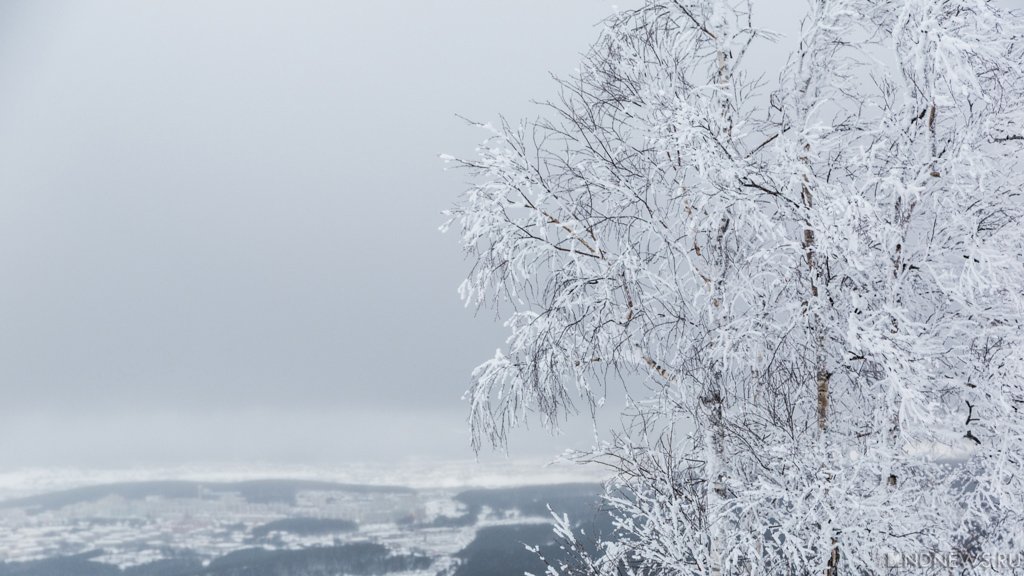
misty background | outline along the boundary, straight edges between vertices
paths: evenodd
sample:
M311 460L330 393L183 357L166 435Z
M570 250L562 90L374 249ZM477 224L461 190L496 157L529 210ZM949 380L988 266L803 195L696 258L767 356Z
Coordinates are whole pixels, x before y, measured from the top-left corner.
M605 0L423 0L403 2L216 0L4 0L0 10L0 470L28 466L106 466L243 461L329 463L471 457L466 404L460 400L472 369L501 346L507 333L491 313L464 309L455 289L472 265L461 254L456 233L438 233L444 211L466 187L467 173L445 171L439 153L468 156L486 135L455 116L484 121L538 115L543 109L530 102L556 96L550 73L570 75L614 6ZM804 0L755 2L757 23L787 35L777 45L761 47L747 57L765 63L770 84L798 35ZM566 447L589 447L592 426L584 416L556 440L536 429L512 436L511 456L553 456ZM642 0L618 1L623 10L640 5ZM1012 7L1024 7L1024 0L1003 0Z
M455 113L486 121L537 113L529 100L554 94L548 71L568 75L598 31L612 4L590 0L495 2L444 0L393 3L316 1L14 1L0 3L0 406L0 468L46 465L122 465L227 460L330 462L419 458L471 458L463 393L471 370L504 342L505 332L487 312L477 317L460 302L455 289L468 270L454 234L440 234L441 214L464 188L467 175L445 171L438 153L469 155L485 134L455 117ZM556 443L540 432L517 435L511 454L552 456L565 444L589 441L585 422Z

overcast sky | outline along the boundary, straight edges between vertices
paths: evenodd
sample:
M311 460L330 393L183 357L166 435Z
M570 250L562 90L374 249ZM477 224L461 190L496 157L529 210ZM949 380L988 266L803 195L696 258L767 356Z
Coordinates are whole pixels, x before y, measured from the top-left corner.
M485 120L535 113L528 101L554 93L548 72L569 73L611 9L611 2L580 0L360 2L340 1L5 1L0 4L0 404L0 468L30 465L115 465L202 460L330 461L412 457L470 458L465 404L459 400L471 370L504 341L500 326L463 308L455 289L468 270L454 235L437 232L444 210L464 187L465 175L443 171L439 153L469 154L484 134L465 126L454 114ZM537 434L512 445L517 454L555 451Z
M486 121L538 113L528 102L555 94L549 72L569 74L613 7L604 0L257 1L253 0L3 0L0 11L0 469L33 465L118 465L223 461L339 462L420 457L471 458L462 394L472 368L491 355L506 337L500 324L463 308L455 289L468 270L454 234L440 235L441 213L465 187L463 173L444 172L438 154L468 155L485 135L464 125L455 114ZM587 439L587 423L559 442L534 433L513 439L512 455L548 455ZM761 23L794 37L804 1L772 2ZM753 57L779 59L786 52L784 42ZM616 0L625 9L641 1Z

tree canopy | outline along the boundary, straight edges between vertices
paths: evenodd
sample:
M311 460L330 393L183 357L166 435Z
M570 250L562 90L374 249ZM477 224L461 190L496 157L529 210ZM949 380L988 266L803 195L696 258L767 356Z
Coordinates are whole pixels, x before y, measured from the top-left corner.
M599 410L611 382L631 380L621 429L577 458L604 462L615 472L607 493L618 520L618 535L603 543L600 556L581 555L577 563L552 567L552 573L629 574L837 574L914 573L917 560L950 557L969 573L989 573L993 559L1014 557L1024 565L1024 427L1019 410L1024 402L1024 239L1022 185L1024 28L1019 15L982 0L811 0L803 17L798 47L766 75L750 64L750 55L779 36L756 25L767 3L703 0L647 0L642 7L612 15L575 75L561 80L543 118L494 125L477 158L449 159L472 173L474 181L449 214L474 265L460 292L468 305L494 307L511 332L503 348L474 372L468 396L476 445L499 443L532 412L551 428L579 409Z

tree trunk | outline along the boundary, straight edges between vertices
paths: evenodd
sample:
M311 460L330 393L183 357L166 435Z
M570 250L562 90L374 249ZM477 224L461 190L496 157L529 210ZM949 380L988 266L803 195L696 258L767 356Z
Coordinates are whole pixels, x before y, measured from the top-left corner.
M723 400L720 388L716 386L709 391L703 400L708 412L708 428L705 439L708 451L707 472L709 483L709 489L707 493L707 510L709 534L710 575L715 576L722 576L722 545L726 537L724 527L719 514L722 510L726 494L722 465L725 460L725 438L723 418Z

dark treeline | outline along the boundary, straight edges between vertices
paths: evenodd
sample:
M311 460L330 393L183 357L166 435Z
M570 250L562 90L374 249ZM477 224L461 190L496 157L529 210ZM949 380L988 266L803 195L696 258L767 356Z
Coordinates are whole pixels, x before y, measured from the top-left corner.
M297 535L312 535L350 532L358 530L358 524L349 520L339 519L299 517L295 518L286 518L270 522L252 529L251 534L254 539L263 539L273 532L285 532Z
M360 576L381 575L394 572L428 569L432 562L430 558L420 555L393 555L382 545L370 543L354 543L341 546L311 548L300 550L268 550L256 548L246 549L228 554L211 562L205 567L195 557L159 561L122 570L114 566L92 561L100 552L68 557L63 557L27 562L0 564L0 576L282 576L332 576L336 574L348 574Z
M236 493L250 503L281 503L294 505L297 493L304 491L328 491L366 494L373 493L414 493L411 488L392 486L373 486L302 480L277 480L271 479L233 482L155 481L118 483L83 487L4 501L0 502L0 508L24 508L35 511L56 510L66 506L100 500L107 497L119 497L129 500L138 500L153 496L175 499L213 497L218 495Z

